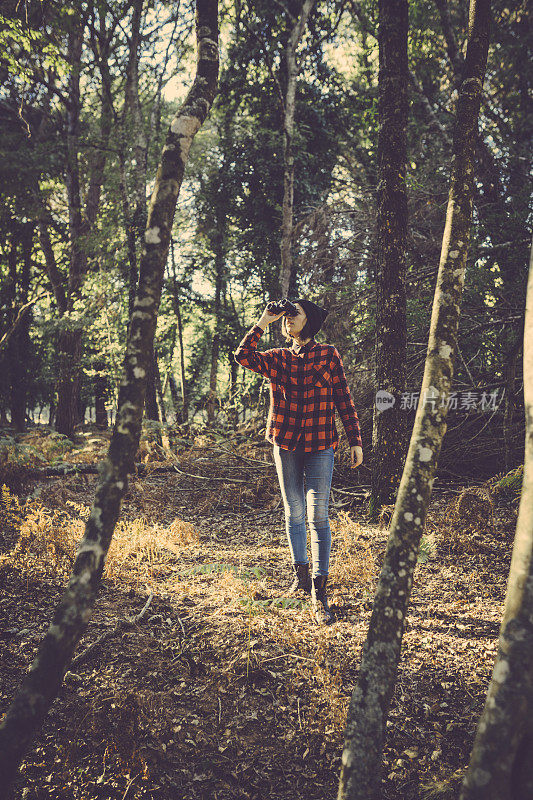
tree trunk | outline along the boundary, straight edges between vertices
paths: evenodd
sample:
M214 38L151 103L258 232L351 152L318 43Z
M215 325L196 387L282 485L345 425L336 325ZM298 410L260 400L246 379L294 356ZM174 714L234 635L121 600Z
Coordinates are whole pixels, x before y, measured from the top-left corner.
M129 309L131 317L138 278L138 265L142 246L146 220L146 189L147 143L139 95L139 78L138 67L139 61L140 31L144 0L134 0L133 9L124 95L124 103L120 119L119 164L120 172L120 188L126 229L128 261ZM132 179L132 198L129 193L127 163L129 162ZM128 162L127 150L130 142L133 142L132 152Z
M23 432L26 427L26 414L28 383L28 360L30 352L29 330L31 321L31 314L30 310L23 314L17 313L17 307L20 309L28 303L31 274L31 263L34 229L33 222L19 223L13 220L12 225L11 245L8 256L8 266L9 274L7 283L9 290L8 302L10 307L13 330L7 341L7 361L9 373L9 404L12 424L17 432ZM21 269L16 269L20 257Z
M58 356L57 403L55 413L55 429L69 438L73 438L75 425L79 422L79 398L81 363L82 333L76 322L72 323L66 316L61 322L61 328L58 339Z
M108 418L106 404L109 389L108 384L108 378L105 371L106 367L104 361L99 361L95 364L96 374L94 385L95 409L95 423L100 429L108 429Z
M167 421L166 416L166 412L161 381L161 378L159 366L159 357L157 351L154 350L154 359L153 363L154 367L154 381L156 392L157 400L159 404L159 412L161 421L166 424Z
M40 245L44 256L45 270L53 291L59 315L62 316L67 309L67 299L65 290L63 277L58 268L50 236L47 218L48 214L43 204L40 192L35 195L37 200L39 217L38 224L38 232Z
M185 373L185 356L184 351L183 330L180 309L178 305L177 315L178 329L178 338L180 357L180 381L182 401L181 423L187 423L189 416L189 396Z
M523 480L517 525L500 633L499 646L483 712L480 719L467 771L459 800L519 800L533 797L533 763L531 757L533 742L533 443L533 245L531 251L525 315L523 369L526 431Z
M522 306L527 280L528 243L523 234L527 227L529 208L528 168L529 160L531 117L529 113L530 104L526 80L521 83L520 98L521 115L519 123L513 131L514 144L504 141L511 155L507 168L508 181L503 177L501 164L507 161L504 157L498 161L494 154L494 141L490 145L481 132L477 138L478 168L477 172L479 188L476 199L476 212L485 235L490 237L492 245L497 248L499 273L502 282L501 286L492 288L498 302L496 308L504 309L505 314L516 312L516 318L522 322L507 324L501 359L502 368L506 375L504 420L503 427L505 470L511 469L513 446L512 416L514 409L514 377L512 363L518 357L523 337ZM456 86L460 83L462 68L460 52L450 20L447 0L435 0L446 42L448 56L453 70ZM518 48L516 67L519 75L528 76L528 48ZM519 24L524 27L522 36L527 39L528 19L524 14Z
M409 449L390 526L389 540L378 584L357 683L352 696L348 713L338 799L377 800L381 795L382 750L390 701L394 687L408 602L434 476L446 427L446 418L452 385L454 357L472 214L474 145L489 41L490 0L471 0L467 54L457 104L454 132L453 158L447 214L432 314L425 370Z
M177 321L177 329L180 357L180 382L182 399L180 416L176 418L176 422L186 423L188 420L188 394L185 373L185 361L183 335L183 329L181 317L180 302L176 274L176 270L174 250L174 241L172 240L170 249L173 287L173 303ZM177 407L173 396L174 407Z
M182 411L182 407L180 402L178 390L177 386L176 381L173 375L169 375L169 385L174 411L176 420L176 424L177 423L181 422Z
M11 421L16 430L24 431L24 416L20 419L17 412L17 403L16 398L19 379L18 375L20 362L18 355L18 344L17 329L12 334L7 341L7 361L9 373L9 402ZM9 317L8 322L9 326L13 326L16 318L17 292L17 268L19 235L19 227L15 220L11 220L11 229L12 227L10 246L7 260L8 264L8 278L6 282L6 304Z
M127 488L127 479L134 467L134 458L139 443L146 387L146 379L153 342L170 237L176 204L191 143L210 109L216 90L218 71L218 9L216 0L197 0L196 31L198 50L196 79L186 99L171 123L161 157L151 201L141 260L140 276L134 311L129 328L123 377L119 395L119 408L108 453L102 466L95 498L82 540L79 544L71 577L48 630L26 677L0 724L0 798L6 798L21 761L34 735L41 725L57 693L75 648L89 621L100 581L105 559L119 514L121 501Z
M160 422L159 410L157 402L155 368L155 355L153 349L152 350L147 375L147 386L145 404L145 415L147 419L157 422Z
M147 141L144 125L139 95L139 76L138 71L139 59L140 27L144 0L135 0L133 7L133 14L131 28L130 53L125 91L125 106L130 124L128 132L128 139L133 142L131 167L133 188L133 212L132 223L137 235L138 249L142 247L144 233L146 226L146 180L147 158Z
M70 257L67 294L63 291L43 215L40 225L40 239L45 259L47 272L52 284L61 315L73 310L75 301L79 298L82 285L88 266L90 235L96 222L107 159L107 145L110 136L113 118L113 108L109 87L102 81L102 98L100 122L100 147L90 156L89 173L84 216L82 210L79 160L80 80L81 62L86 17L82 16L69 34L69 61L71 68L69 83L69 101L67 111L67 163L66 176L69 216ZM74 319L64 320L59 338L58 357L59 364L58 397L56 416L56 430L72 438L75 423L80 419L81 356L83 337L83 327ZM105 25L105 14L99 14L100 34L96 51L102 77L108 69L109 41Z
M220 349L221 331L223 320L221 301L222 294L225 290L225 272L224 239L225 215L220 203L221 199L218 195L216 200L215 227L215 293L213 313L214 319L214 329L211 354L209 389L209 395L207 405L207 419L209 424L214 423L217 409L217 380Z
M407 48L408 24L408 0L380 0L378 33L379 53L379 135L378 140L377 257L376 364L377 388L394 398L394 405L379 407L375 403L372 450L372 491L370 501L371 516L375 517L381 505L393 502L399 485L407 448L407 416L401 408L401 394L405 391L407 348L406 295L405 285L406 267L407 209L406 173L408 104L407 99L408 71Z
M520 339L507 355L507 359L504 363L505 391L503 423L504 457L504 468L506 473L512 469L513 465L513 457L512 438L514 413L516 409L515 396L515 386L517 362L521 345Z
M280 286L283 298L287 298L291 289L292 265L293 204L294 198L294 163L293 142L295 122L295 111L296 89L299 67L296 56L297 48L316 0L304 0L299 16L296 20L290 33L285 54L287 74L287 82L284 100L283 117L283 149L284 171L282 213Z
M69 215L69 270L67 310L72 311L74 301L80 290L86 265L86 259L82 237L83 230L81 208L81 197L78 152L79 145L80 87L81 58L83 42L84 25L79 19L68 34L68 60L71 68L69 80L67 119L67 153L66 178ZM80 360L82 341L82 333L79 322L75 319L69 319L61 330L58 349L58 399L56 413L56 430L72 439L74 432L74 427L78 420L78 405L80 382Z

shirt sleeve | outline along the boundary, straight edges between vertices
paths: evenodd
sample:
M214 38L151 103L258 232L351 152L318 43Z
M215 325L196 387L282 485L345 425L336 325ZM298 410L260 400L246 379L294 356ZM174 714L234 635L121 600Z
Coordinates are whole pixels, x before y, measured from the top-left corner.
M360 433L360 426L357 413L351 396L344 371L343 363L338 350L334 348L331 365L333 390L335 406L339 412L350 446L358 446L362 447L362 441Z
M264 351L257 351L257 344L264 331L259 325L254 325L246 334L233 354L235 360L242 366L271 379L276 374L279 363L279 356L280 348L276 348Z

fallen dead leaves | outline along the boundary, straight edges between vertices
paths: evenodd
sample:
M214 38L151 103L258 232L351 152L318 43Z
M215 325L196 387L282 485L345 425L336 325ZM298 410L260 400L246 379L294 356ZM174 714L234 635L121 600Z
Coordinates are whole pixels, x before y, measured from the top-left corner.
M386 541L386 531L368 525L351 512L331 516L333 535L331 590L339 621L326 630L314 625L307 602L284 608L282 602L291 579L282 510L263 512L276 496L267 470L253 485L263 499L208 485L201 488L184 476L156 475L132 481L112 549L99 601L80 651L124 618L140 613L150 589L155 592L149 614L135 626L107 639L67 679L35 749L27 757L18 790L24 797L99 798L213 798L220 800L300 797L321 800L335 796L346 711L355 681L373 593ZM490 553L475 550L460 559L432 548L417 570L385 748L385 799L406 800L453 797L464 769L492 667L510 553L509 534L502 534L504 520L495 519L495 532L486 532ZM3 571L1 647L2 707L9 701L45 630L65 579L49 570L39 572L14 559ZM45 483L38 499L47 510L75 523L89 510L95 479L72 476ZM250 466L225 453L226 463L198 449L184 471L237 475ZM446 504L434 500L431 513L438 517ZM199 507L206 499L209 510L199 514ZM241 506L257 502L257 509Z

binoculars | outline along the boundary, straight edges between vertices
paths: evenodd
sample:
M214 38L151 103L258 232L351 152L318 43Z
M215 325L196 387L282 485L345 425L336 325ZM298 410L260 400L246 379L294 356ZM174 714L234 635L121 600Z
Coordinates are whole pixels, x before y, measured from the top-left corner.
M290 301L286 299L279 301L271 301L267 304L267 308L270 313L275 314L279 314L283 312L285 315L290 317L298 315L298 310L296 306Z

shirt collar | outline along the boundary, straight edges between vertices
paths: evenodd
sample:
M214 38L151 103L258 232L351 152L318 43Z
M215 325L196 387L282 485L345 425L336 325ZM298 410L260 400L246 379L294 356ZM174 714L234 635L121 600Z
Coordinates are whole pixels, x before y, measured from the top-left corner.
M291 346L291 351L297 354L310 350L316 343L312 337L311 340L303 345L300 345L294 340Z

